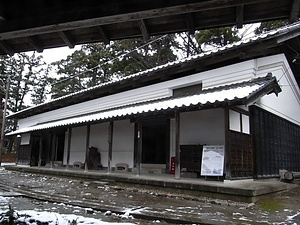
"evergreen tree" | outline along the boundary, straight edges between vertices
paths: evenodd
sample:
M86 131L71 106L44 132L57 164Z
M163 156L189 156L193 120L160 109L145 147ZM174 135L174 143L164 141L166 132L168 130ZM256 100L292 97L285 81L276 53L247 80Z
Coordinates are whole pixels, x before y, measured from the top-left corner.
M180 33L178 34L178 38L181 40L178 42L182 44L177 45L175 49L176 50L178 49L184 56L185 57L189 57L189 56L202 53L203 51L197 40L195 39L195 35L192 35L187 32L188 33Z
M169 35L147 44L141 39L133 39L114 41L107 45L100 43L83 45L80 50L76 51L66 59L53 63L53 65L57 70L57 74L61 77L53 83L51 92L52 94L52 98L56 98L68 94L105 82L154 67L172 61L176 60L177 56L173 53L172 48L176 43L175 36L173 35Z
M44 85L40 83L36 83L37 78L39 74L43 71L44 64L41 57L36 57L35 53L29 54L24 53L20 53L13 56L14 57L0 56L0 66L2 82L2 86L6 86L7 82L11 83L8 91L9 97L7 103L8 112L16 112L28 107L29 103L28 100L32 91L35 85ZM6 120L5 132L15 130L17 125L17 121L13 120L14 121ZM12 148L14 141L10 140L8 147L8 152L12 151Z
M83 45L81 49L76 51L65 59L53 63L53 66L57 69L56 72L60 78L53 81L51 92L53 98L61 97L67 94L73 93L109 80L110 79L108 74L110 69L108 64L105 64L113 57L114 51L107 51L104 44L100 43L95 44L91 44Z
M34 82L34 84L32 88L31 97L31 102L33 105L37 105L43 103L47 100L47 96L50 92L49 88L48 88L51 83L53 79L49 77L49 73L51 70L51 66L48 66L47 68L40 70L40 72L41 73L37 74L36 79L32 82Z
M279 28L288 24L289 23L288 20L276 20L274 21L262 22L259 27L257 27L254 31L255 34L260 34L274 29Z
M218 28L210 29L199 31L196 34L196 39L198 43L201 47L203 45L207 46L220 47L239 41L241 39L238 35L238 31L239 30L234 27L221 27L223 28Z
M1 67L3 78L6 84L8 78L10 81L10 85L8 103L7 107L9 112L16 112L21 110L29 106L30 102L29 101L30 95L33 89L36 84L37 77L43 70L44 63L41 56L37 57L34 52L30 55L25 53L15 54L13 57L1 57ZM16 127L16 123L12 123L10 129L10 130L14 130ZM43 85L39 83L38 85Z

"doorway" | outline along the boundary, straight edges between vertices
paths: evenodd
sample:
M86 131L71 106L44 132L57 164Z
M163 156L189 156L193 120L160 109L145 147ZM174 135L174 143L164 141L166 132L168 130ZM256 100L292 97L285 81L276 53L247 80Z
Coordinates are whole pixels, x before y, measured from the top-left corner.
M30 166L36 166L38 165L39 157L40 145L40 141L41 137L36 135L32 135L31 140L31 147L30 162Z
M142 138L142 164L167 164L169 156L169 134L170 132L169 119L164 118L156 119L151 119L143 121L142 130L143 135Z
M58 134L57 132L56 141L56 149L54 161L61 161L62 163L64 154L65 136L65 132L59 132Z

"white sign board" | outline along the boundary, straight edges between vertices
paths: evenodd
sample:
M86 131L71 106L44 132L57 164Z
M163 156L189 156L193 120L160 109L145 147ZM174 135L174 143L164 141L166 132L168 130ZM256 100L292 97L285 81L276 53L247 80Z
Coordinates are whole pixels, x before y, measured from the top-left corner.
M202 160L201 169L201 175L204 176L223 176L224 158L224 146L222 145L206 145L208 146L203 146Z

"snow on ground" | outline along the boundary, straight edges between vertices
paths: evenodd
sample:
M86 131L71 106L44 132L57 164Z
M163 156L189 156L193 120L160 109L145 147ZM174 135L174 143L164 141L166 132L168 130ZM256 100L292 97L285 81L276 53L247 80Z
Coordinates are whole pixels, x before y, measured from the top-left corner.
M54 212L48 212L44 211L40 212L33 210L15 210L17 211L13 211L13 217L18 219L15 220L16 224L17 223L29 225L43 224L52 225L74 225L72 224L81 225L91 225L89 224L98 225L133 225L134 223L127 223L120 222L122 223L112 222L105 222L99 219L91 218L77 215L73 214L62 214ZM8 219L8 216L0 218L0 224ZM0 211L0 215L4 215L8 212L6 211Z
M112 225L116 224L121 225L131 225L134 223L123 223L105 222L97 219L80 216L72 214L63 214L47 212L38 212L31 210L24 210L20 211L16 211L15 213L18 214L18 222L24 222L29 225L33 225L37 224L37 221L44 223L46 222L50 225L67 225L71 224L84 225L90 224L97 225Z
M105 222L100 219L88 217L80 215L76 215L76 210L73 210L74 213L67 214L55 212L54 208L52 212L50 211L41 211L40 209L36 208L29 210L28 209L24 210L9 210L10 201L16 198L4 197L0 196L0 225L4 222L8 222L10 214L15 220L16 224L33 225L39 224L56 225L91 225L89 224L98 225L132 225L135 223L121 222ZM112 215L112 213L108 214L122 219L131 219L129 213L125 211L124 215ZM80 207L73 207L74 209ZM94 211L91 208L90 211ZM67 208L67 206L64 207Z

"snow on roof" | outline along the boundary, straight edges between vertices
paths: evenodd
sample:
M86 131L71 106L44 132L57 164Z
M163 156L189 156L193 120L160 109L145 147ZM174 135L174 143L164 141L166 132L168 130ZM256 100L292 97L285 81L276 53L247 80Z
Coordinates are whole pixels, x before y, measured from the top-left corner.
M219 103L237 103L241 104L239 100L248 99L255 93L261 90L269 84L275 81L275 78L268 76L264 78L258 78L251 81L222 86L210 89L194 94L178 97L173 97L145 102L138 103L110 109L87 115L79 116L62 120L40 124L34 126L22 128L18 130L9 133L6 135L14 135L28 132L72 125L76 125L84 123L91 123L100 121L111 120L117 118L127 118L134 115L155 112L177 109L187 108L196 106L201 107L212 105L211 107L215 107Z
M202 53L196 55L181 59L171 62L143 71L127 76L123 77L119 79L100 84L77 92L66 95L38 105L34 106L28 108L12 114L8 117L14 116L12 115L17 114L27 111L29 111L40 106L48 104L54 102L86 92L97 89L132 78L145 75L151 72L157 71L176 65L189 62L197 59L198 60L203 57L211 55L225 51L229 49L235 48L252 43L257 41L266 39L271 38L275 36L285 34L294 30L300 29L300 22L297 22L274 30L272 30L267 32L259 35L230 44L223 47L218 48Z

